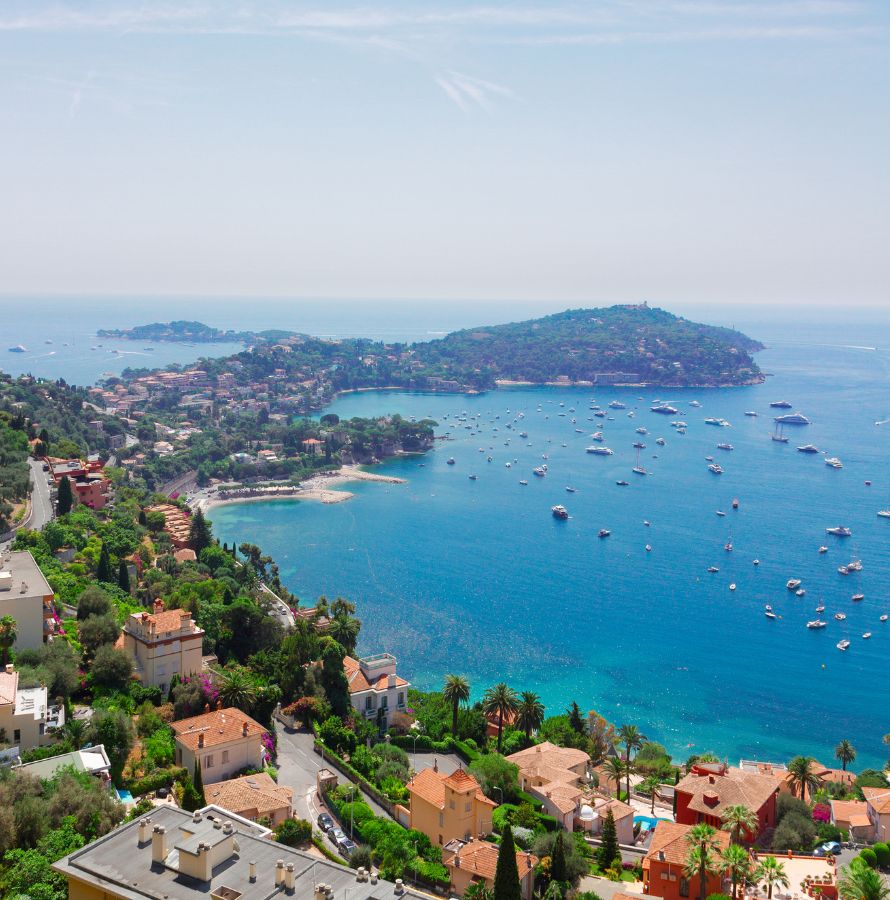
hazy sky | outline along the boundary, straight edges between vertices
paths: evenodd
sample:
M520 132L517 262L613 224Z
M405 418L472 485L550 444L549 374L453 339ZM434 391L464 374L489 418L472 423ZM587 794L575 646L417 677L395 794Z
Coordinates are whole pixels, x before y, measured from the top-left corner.
M890 304L890 0L602 0L598 2L399 2L349 5L251 0L178 2L0 0L0 292L114 292L442 298L550 298L576 302L780 301Z

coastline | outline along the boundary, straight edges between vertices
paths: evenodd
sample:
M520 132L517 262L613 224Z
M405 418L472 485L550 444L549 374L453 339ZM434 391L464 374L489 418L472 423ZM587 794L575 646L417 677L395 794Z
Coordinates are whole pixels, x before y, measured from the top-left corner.
M192 505L194 509L200 508L204 514L218 507L242 503L276 500L303 500L316 501L328 505L347 501L355 496L352 492L339 489L341 485L357 481L366 481L390 484L402 484L407 483L406 479L369 472L354 465L345 465L336 470L317 474L295 486L286 484L257 488L246 488L244 495L220 497L200 497Z

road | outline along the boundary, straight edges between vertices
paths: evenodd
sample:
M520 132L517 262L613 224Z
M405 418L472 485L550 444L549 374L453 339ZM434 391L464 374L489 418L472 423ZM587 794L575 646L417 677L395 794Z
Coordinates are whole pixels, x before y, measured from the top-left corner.
M277 764L279 784L292 788L294 792L294 812L297 817L307 819L317 828L316 820L320 812L326 810L316 792L316 777L319 770L328 767L322 757L313 751L314 735L306 730L291 731L276 721L278 748ZM366 794L362 797L376 815L388 817L388 813ZM341 783L347 780L335 770Z
M48 483L49 477L47 473L43 471L42 464L39 460L30 459L29 463L32 488L31 495L31 513L23 526L33 530L40 530L48 522L52 520L54 512Z

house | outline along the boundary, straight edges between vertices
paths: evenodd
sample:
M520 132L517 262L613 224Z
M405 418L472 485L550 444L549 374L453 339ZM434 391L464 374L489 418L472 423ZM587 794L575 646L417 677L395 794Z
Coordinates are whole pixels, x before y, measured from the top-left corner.
M668 900L679 900L699 895L698 881L688 877L685 871L686 859L690 848L687 837L693 826L659 820L653 832L647 853L642 862L644 893ZM707 876L705 896L722 893L722 875L712 873ZM724 831L719 831L713 836L720 853L730 845L730 835Z
M169 537L174 548L181 549L188 547L191 523L187 514L176 505L164 503L148 507L146 512L159 512L163 514L165 521L164 530Z
M594 835L600 834L604 822L610 810L614 819L618 844L634 845L633 823L635 811L633 807L622 801L593 792L582 796L582 804L579 812L576 817L575 825Z
M103 464L97 456L93 456L85 462L78 459L65 459L45 458L57 488L63 478L69 481L73 495L79 502L93 509L103 509L111 497L111 482L103 475Z
M443 847L442 860L449 872L454 893L461 897L471 884L481 882L493 891L498 854L498 846L487 841L477 840L464 841L454 840L449 842ZM516 853L516 859L522 900L532 900L535 874L535 867L540 860L528 852L522 851Z
M852 840L866 841L875 840L875 829L869 816L868 803L863 801L837 800L829 800L831 811L831 823L838 828L849 832Z
M293 789L277 784L268 773L262 772L208 785L204 789L205 802L229 811L253 822L266 818L273 828L293 815Z
M110 762L103 744L65 753L28 763L20 764L12 767L18 772L28 774L41 779L50 779L62 769L71 767L78 772L85 772L96 777L103 785L112 788L110 772Z
M772 774L762 774L728 766L724 763L700 763L693 766L689 773L675 787L674 811L676 822L685 825L692 825L705 822L717 828L721 827L723 814L728 807L735 805L744 805L757 816L758 823L756 834L742 833L741 838L752 841L766 829L776 825L776 799L781 785L780 776Z
M756 863L762 863L767 857L772 856L780 862L788 881L786 897L793 891L805 900L809 898L816 900L837 900L838 893L835 863L829 861L824 857L816 857L808 855L800 855L789 852L781 854L758 853L755 859ZM769 895L769 886L763 882L753 885L753 894L748 895L765 900ZM772 898L776 897L775 890Z
M890 789L873 787L861 787L866 804L868 817L873 829L873 840L877 842L886 842L890 837Z
M390 727L390 717L407 709L407 693L410 683L396 675L397 658L387 653L381 653L356 660L348 656L344 657L344 669L349 686L350 696L353 708L368 719L375 719L381 733Z
M262 739L266 729L237 708L231 707L211 711L197 716L173 722L171 726L174 730L176 765L184 767L191 775L194 771L196 762L200 763L203 784L212 784L226 779L245 768L263 769L265 757Z
M41 685L33 687L20 687L19 674L12 664L7 664L4 670L0 671L0 741L8 742L20 752L53 743L53 732L62 727L65 720L64 707L50 705L47 688Z
M500 716L498 712L490 712L485 714L486 722L486 738L497 738ZM502 732L509 726L514 726L516 719L516 714L508 711L504 714L502 724Z
M200 672L202 668L202 647L204 631L195 624L188 611L180 609L164 610L161 602L156 600L154 613L143 612L130 614L124 626L122 636L123 648L133 657L135 672L144 684L159 687L162 692L166 692L172 675L186 676Z
M15 621L17 634L14 650L38 648L56 633L58 625L53 599L54 594L30 552L26 551L9 552L0 553L0 618L9 614Z
M820 781L826 784L836 782L842 784L848 789L852 788L856 778L855 772L825 766L816 760L811 760L811 770ZM797 791L797 786L792 775L786 771L782 773L781 792L796 795Z
M578 749L561 747L546 741L505 757L519 767L520 788L540 801L548 814L554 817L562 827L570 831L574 828L575 818L580 815L583 795L591 790L588 785L588 768L590 760L588 754Z
M461 768L447 776L434 769L425 768L418 773L406 784L409 795L409 827L420 831L428 836L433 844L443 846L456 839L465 842L489 834L492 829L492 813L497 804L485 797L478 782Z
M423 896L404 888L401 883L386 882L362 869L355 870L269 839L269 830L210 805L193 814L167 804L124 824L54 863L52 868L67 880L70 900L155 900L166 897L178 900L253 900L257 898L298 897L302 900L373 900L386 897L401 897L407 900L422 900Z

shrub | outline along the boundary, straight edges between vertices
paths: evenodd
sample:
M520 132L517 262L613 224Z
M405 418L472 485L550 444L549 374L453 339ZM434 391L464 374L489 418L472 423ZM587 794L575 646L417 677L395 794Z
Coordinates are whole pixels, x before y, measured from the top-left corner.
M278 825L275 831L275 839L279 842L291 847L296 847L302 844L309 842L312 836L312 827L311 823L303 819L288 818Z
M878 858L876 852L871 848L866 848L861 851L860 856L870 868L877 868L878 864Z
M890 846L886 843L876 843L871 848L874 852L876 854L878 865L882 869L890 867Z
M783 818L790 813L795 812L808 819L812 817L809 806L802 800L789 794L780 793L777 799L776 805L777 815L777 824L782 822Z
M501 801L509 801L519 794L518 767L498 754L491 754L486 756L481 756L469 766L468 771L479 783L487 797Z
M364 844L359 844L349 856L349 866L356 869L361 868L370 869L373 861L371 848Z
M828 804L818 803L813 807L812 814L812 818L815 823L828 823L831 819L831 809Z
M154 772L142 778L124 783L134 796L138 796L164 788L169 788L176 782L181 782L187 773L183 767L174 767Z
M532 829L517 825L512 827L513 836L515 843L523 849L529 849L535 837L535 833Z

